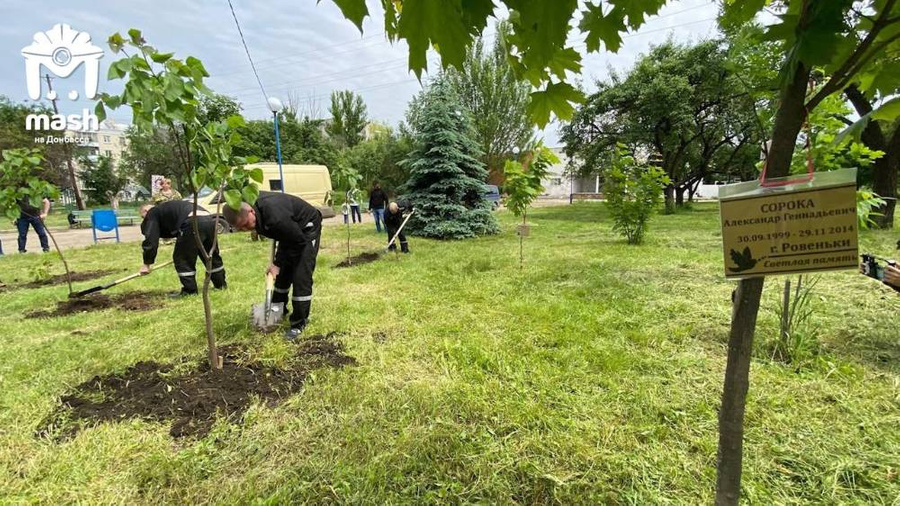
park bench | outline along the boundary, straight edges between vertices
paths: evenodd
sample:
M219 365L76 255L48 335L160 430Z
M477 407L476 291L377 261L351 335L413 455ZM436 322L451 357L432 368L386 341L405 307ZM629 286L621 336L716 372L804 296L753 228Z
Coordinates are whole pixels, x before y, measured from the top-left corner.
M584 192L580 193L574 193L570 194L570 204L576 201L582 201L601 200L604 198L602 193L593 193Z
M82 226L91 227L91 215L93 211L89 210L76 210L71 211L70 224L70 228L81 228ZM127 224L132 225L140 218L136 210L128 209L124 210L119 210L116 212L119 225Z

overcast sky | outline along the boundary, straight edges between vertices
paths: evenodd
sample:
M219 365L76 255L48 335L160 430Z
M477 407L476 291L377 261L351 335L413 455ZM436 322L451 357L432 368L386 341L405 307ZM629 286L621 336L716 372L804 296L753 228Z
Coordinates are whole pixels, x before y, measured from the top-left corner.
M317 4L315 0L231 0L266 92L284 99L290 91L306 103L316 103L321 115L326 116L330 91L350 88L364 96L370 118L393 125L402 120L408 101L421 87L414 75L406 70L406 46L402 43L392 45L384 39L380 2L368 0L373 17L367 18L362 36L330 0ZM211 75L208 84L214 91L235 97L243 106L245 116L251 119L268 116L263 95L250 67L227 0L69 0L65 2L46 0L21 1L1 0L0 17L8 22L0 26L0 93L15 101L28 101L22 49L31 43L35 33L51 29L57 23L67 23L75 30L90 33L94 44L107 51L100 65L100 91L118 92L122 84L106 81L107 65L115 59L105 42L109 34L134 27L142 30L147 41L162 51L173 52L182 59L190 54L202 60ZM587 55L581 80L590 91L594 81L607 77L609 68L626 71L649 46L671 37L679 41L696 41L715 36L717 6L711 0L683 0L671 2L637 32L627 35L620 52ZM54 79L54 88L59 90L61 112L72 113L93 105L82 97L73 102L66 97L71 89L82 93L83 67L66 79ZM123 110L110 114L119 123L130 123L130 112ZM556 145L555 126L546 130L547 143ZM492 40L493 26L488 26L487 38Z

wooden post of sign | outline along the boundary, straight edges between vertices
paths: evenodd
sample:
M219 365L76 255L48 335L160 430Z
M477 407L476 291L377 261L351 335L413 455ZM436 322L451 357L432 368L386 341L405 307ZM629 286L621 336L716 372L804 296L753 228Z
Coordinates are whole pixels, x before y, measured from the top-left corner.
M785 280L783 295L781 323L781 334L782 343L786 343L789 336L790 330L789 326L790 324L790 306L791 282L789 278Z

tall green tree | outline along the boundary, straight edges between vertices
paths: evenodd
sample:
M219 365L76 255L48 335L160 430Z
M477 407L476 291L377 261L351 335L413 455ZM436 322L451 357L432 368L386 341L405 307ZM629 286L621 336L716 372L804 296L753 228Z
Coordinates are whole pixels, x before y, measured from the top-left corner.
M470 120L457 96L444 80L438 79L417 96L421 113L411 123L415 133L416 147L405 162L409 168L410 176L403 190L405 198L416 208L416 213L409 223L410 233L441 239L457 239L496 233L500 230L485 196L487 189L485 183L487 172L479 159L480 151L473 137Z
M508 52L506 38L510 32L509 22L497 23L497 32L493 46L485 48L484 38L478 38L468 50L461 70L451 69L447 71L447 81L469 112L482 153L482 160L488 169L489 181L494 184L504 184L504 163L518 152L523 153L528 150L534 139L532 120L528 117L528 102L532 87L526 82L519 80L507 59Z
M326 127L327 132L341 145L347 147L353 147L364 139L364 130L368 122L367 111L362 96L348 90L343 91L333 91L331 95L331 102L329 110L331 117L331 121Z
M197 119L202 124L206 124L210 122L221 122L226 121L229 117L241 115L242 106L239 102L229 96L213 93L213 94L201 96L199 100L197 111Z
M188 188L187 182L183 178L183 171L177 155L172 148L175 141L175 135L166 126L156 126L151 129L141 129L131 125L126 132L127 146L123 152L119 161L119 170L127 177L149 188L151 183L151 175L157 175L164 176L177 181L180 188Z
M320 164L332 167L338 162L338 147L323 134L322 121L305 118L298 120L292 116L286 116L280 123L280 129L283 159L285 163L300 164ZM250 120L241 130L241 140L235 148L235 153L240 156L251 156L274 163L277 159L273 120Z
M371 139L362 142L352 148L346 150L343 155L346 163L357 170L362 178L359 185L363 188L370 188L374 181L379 181L382 187L389 192L394 192L409 179L409 169L401 163L412 150L413 140L402 124L400 129L396 131L388 127L377 129Z
M657 155L662 169L670 181L665 190L666 212L674 212L676 204L683 202L683 194L711 174L755 174L755 164L762 138L751 97L740 89L739 83L727 66L727 52L722 41L707 41L691 46L667 42L653 47L624 77L614 74L576 113L572 121L563 127L563 137L569 157L576 160L576 169L582 173L595 173L614 160L620 143L626 144L631 152Z
M108 205L125 186L129 180L117 171L112 158L108 156L100 155L94 160L84 156L79 162L82 169L81 176L85 186L85 190L90 200L99 205Z

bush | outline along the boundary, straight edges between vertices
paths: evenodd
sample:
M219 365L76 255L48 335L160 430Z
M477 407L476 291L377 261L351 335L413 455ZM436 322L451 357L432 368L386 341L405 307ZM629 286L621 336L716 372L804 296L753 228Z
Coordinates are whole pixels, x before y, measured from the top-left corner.
M604 172L604 193L613 222L613 230L622 234L629 244L641 244L650 218L661 201L663 188L669 183L669 179L660 168L639 165L631 154L627 152L623 146L619 144L611 164Z

